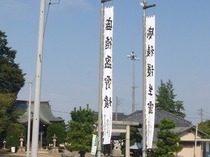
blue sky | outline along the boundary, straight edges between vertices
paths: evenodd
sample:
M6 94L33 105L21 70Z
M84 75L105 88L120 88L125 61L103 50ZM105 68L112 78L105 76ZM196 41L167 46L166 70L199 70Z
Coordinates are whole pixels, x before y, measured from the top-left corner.
M75 107L85 107L88 103L92 109L98 110L98 83L100 20L100 0L60 0L60 4L51 5L49 11L45 34L41 99L50 101L54 115L63 117L67 122L70 117L69 113ZM172 0L162 1L148 0L149 4L155 3L156 7L148 10L148 15L156 14L156 86L160 86L160 80L167 81L171 79L173 83L177 100L184 101L185 112L187 116L186 118L195 124L201 121L200 109L203 109L202 116L203 120L210 119L210 112L209 108L210 102L210 36L210 16L209 11L210 1L206 0L194 1L190 0L178 1ZM132 109L131 101L132 71L132 62L127 57L133 50L141 60L136 62L136 109L142 109L142 15L143 11L139 4L142 0L114 0L105 5L114 5L114 28L113 55L114 98L118 95L120 104L118 107L119 112L131 113ZM18 99L28 100L29 94L29 86L27 82L34 79L36 68L37 40L38 36L39 13L40 0L0 0L0 15L1 17L0 30L6 32L8 41L10 46L17 51L16 61L26 74L26 86L19 92ZM47 10L49 1L46 2ZM52 2L58 2L58 0L52 0ZM113 109L115 112L115 105Z

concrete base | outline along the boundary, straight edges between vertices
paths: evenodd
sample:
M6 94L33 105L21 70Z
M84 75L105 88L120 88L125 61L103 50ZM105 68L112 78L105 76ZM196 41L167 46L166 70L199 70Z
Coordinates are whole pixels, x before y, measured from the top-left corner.
M57 147L52 147L54 148L50 148L50 153L55 154L55 153L59 153L59 148Z
M26 152L26 148L24 147L19 147L17 151L18 153L22 152Z
M65 149L63 151L62 157L75 157L74 153L69 151Z
M113 157L124 157L123 153L122 155L110 155Z
M123 157L124 156L121 152L121 150L112 150L112 155L110 156L115 157Z

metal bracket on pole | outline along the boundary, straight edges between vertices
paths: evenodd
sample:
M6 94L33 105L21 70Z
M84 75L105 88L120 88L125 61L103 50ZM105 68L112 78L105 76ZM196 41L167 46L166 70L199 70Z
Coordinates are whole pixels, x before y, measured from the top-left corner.
M112 0L101 0L101 3L104 3L110 1Z
M157 4L153 4L151 5L146 5L148 6L144 5L143 8L143 9L147 9L153 7L157 6L155 5Z

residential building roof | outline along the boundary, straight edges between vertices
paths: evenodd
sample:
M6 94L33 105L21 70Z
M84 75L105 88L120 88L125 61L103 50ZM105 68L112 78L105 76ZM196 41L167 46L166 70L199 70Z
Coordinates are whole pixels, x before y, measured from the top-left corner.
M168 112L163 110L160 108L156 108L155 111L155 126L158 126L160 124L161 120L166 119L164 118L169 119L170 119L174 121L176 123L177 127L188 127L192 126L192 123L191 122L186 120L186 119L180 117ZM144 124L143 123L143 114L142 110L138 110L134 112L129 115L127 115L127 117L123 120L126 121L130 121L139 122L140 125Z

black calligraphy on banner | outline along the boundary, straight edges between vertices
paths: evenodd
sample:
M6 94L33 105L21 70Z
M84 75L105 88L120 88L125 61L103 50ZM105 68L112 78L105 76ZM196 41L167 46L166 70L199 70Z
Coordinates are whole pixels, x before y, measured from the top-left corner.
M152 101L149 101L148 105L147 103L148 109L148 114L153 114L154 103L153 105Z
M104 108L108 108L112 106L112 102L111 97L109 97L106 95L104 99L105 104L104 107Z
M103 126L103 144L110 144L112 131L112 93L113 89L112 84L113 77L112 72L113 64L112 59L113 59L112 55L113 43L113 7L105 7L104 10L104 18L103 31L104 29L103 36L103 80L102 91L102 110L103 120L102 118Z
M147 37L149 40L153 38L152 37L154 36L154 28L153 28L150 26L147 31Z
M106 18L105 29L108 30L112 30L112 26L113 28L112 23L111 17L110 16L107 20Z
M148 95L152 96L153 94L153 87L150 83L149 86L148 92L149 90Z
M112 37L108 37L108 35L105 40L105 49L112 49Z
M106 85L106 89L105 87L106 91L107 89L111 89L111 82L112 84L111 80L112 80L110 76L107 76L104 80Z
M145 115L146 121L145 123L146 127L146 145L147 149L153 148L153 137L154 133L155 117L155 57L156 53L155 46L155 16L146 16L146 21L145 26L146 28L144 34L145 32L145 47L144 52L145 50L145 56L144 56L146 61L145 66L145 75L146 79L145 96L146 94L145 103L146 112L145 110L146 117Z
M153 73L154 69L152 64L147 64L147 77L152 77L153 75Z
M110 120L108 119L106 120L107 128L106 133L109 134L110 130L110 126L109 128L110 124Z
M153 47L153 45L148 45L147 50L146 58L147 57L152 57L154 55L154 51L155 51Z
M111 69L112 68L111 61L111 56L107 55L105 59L105 68L110 68Z

